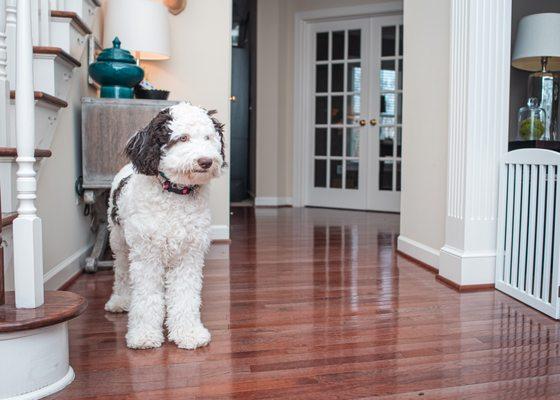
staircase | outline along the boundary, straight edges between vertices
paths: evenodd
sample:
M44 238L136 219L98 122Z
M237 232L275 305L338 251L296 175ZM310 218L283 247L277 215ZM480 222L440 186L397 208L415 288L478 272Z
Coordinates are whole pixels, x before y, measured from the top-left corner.
M75 294L63 292L44 292L41 219L37 215L35 205L37 182L41 175L41 159L51 156L51 147L56 130L60 109L68 107L68 97L74 75L87 66L81 63L92 31L91 27L100 5L99 0L0 0L0 161L1 223L6 251L5 261L13 264L15 291L0 296L0 399L39 399L62 389L73 380L74 373L68 362L67 321L79 315L85 308L85 300ZM5 297L5 305L1 301Z

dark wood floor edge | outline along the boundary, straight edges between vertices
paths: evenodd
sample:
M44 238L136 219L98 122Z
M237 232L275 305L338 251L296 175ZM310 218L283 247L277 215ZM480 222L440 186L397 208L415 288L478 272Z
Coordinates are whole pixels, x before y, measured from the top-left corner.
M33 46L33 54L50 54L58 56L76 67L80 67L81 63L75 58L61 48L60 47L44 46Z
M400 250L396 250L396 253L400 256L406 259L431 272L435 274L438 274L439 270L437 268L430 265L422 261L405 253Z
M444 277L437 273L435 279L445 285L459 292L464 292L487 291L495 289L495 283L484 284L460 285Z
M83 269L78 270L75 274L71 276L64 282L63 282L57 290L60 291L68 291L69 287L73 285L83 274L84 273Z
M68 18L72 20L79 28L84 34L91 34L92 32L88 25L79 17L77 13L70 11L51 10L51 17L66 18Z

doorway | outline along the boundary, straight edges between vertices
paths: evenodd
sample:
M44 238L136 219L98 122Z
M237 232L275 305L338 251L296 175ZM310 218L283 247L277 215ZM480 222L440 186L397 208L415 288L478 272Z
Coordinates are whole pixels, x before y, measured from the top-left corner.
M309 82L305 89L304 100L309 111L305 116L303 135L307 135L302 153L304 174L305 205L394 212L400 212L402 119L403 23L401 14L310 23L306 31L307 51L302 55L301 62Z
M232 29L232 84L230 101L231 107L230 198L231 203L244 204L250 202L255 192L255 158L256 144L255 135L256 61L256 0L233 0Z

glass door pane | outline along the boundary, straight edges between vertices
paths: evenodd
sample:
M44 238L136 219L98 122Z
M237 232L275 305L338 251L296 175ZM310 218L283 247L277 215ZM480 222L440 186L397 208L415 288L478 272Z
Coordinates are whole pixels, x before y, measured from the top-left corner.
M402 38L403 32L403 24L384 24L381 28L380 49L379 89L380 96L379 107L378 163L379 168L378 191L400 191L401 138L402 134L402 102L403 42Z
M334 28L315 32L315 51L314 74L315 78L314 87L314 144L313 165L314 187L355 191L360 189L359 179L360 173L360 148L359 121L361 117L362 67L362 29L338 29Z

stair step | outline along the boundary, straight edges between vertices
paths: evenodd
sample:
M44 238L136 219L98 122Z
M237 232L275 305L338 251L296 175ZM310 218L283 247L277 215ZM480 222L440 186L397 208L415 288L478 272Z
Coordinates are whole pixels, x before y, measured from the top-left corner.
M81 19L77 13L72 11L68 11L52 10L51 13L51 17L56 18L64 18L69 19L81 30L83 34L91 34L92 32L86 23Z
M0 157L17 157L17 148L13 147L0 147ZM48 158L52 156L52 151L47 149L35 149L34 154L35 158Z
M3 228L12 225L13 221L14 221L18 214L17 212L12 212L8 213L2 213L1 216L1 227Z
M43 92L39 91L35 91L34 94L35 101L47 103L59 108L65 108L69 105L67 102L61 99ZM10 93L10 99L14 100L16 97L16 91L12 90Z
M60 47L42 46L33 46L33 53L35 54L54 55L59 57L71 64L72 64L76 67L80 67L81 63L75 58L61 48Z

